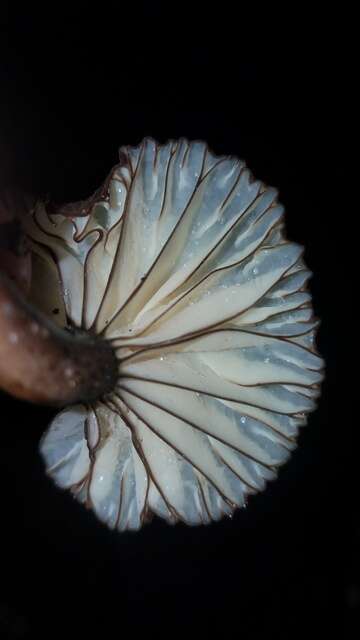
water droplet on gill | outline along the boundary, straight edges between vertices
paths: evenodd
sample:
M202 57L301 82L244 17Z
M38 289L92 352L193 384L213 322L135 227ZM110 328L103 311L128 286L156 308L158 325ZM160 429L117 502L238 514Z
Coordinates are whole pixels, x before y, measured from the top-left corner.
M13 311L13 307L11 303L5 303L2 305L2 309L4 313L4 314L8 316L11 315L12 311Z
M35 334L39 333L40 329L40 327L36 322L32 322L30 325L30 329L31 333Z
M247 417L243 416L240 418L240 422L243 424L247 423L246 422L246 418Z
M256 267L255 266L252 270L252 271L254 275L258 274L258 268Z

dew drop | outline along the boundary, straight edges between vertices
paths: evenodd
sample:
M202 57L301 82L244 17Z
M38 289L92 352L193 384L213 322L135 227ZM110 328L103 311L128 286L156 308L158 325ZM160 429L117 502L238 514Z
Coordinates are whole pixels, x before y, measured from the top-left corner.
M36 322L32 322L30 325L30 331L35 335L39 333L40 327Z
M247 417L243 416L240 418L240 422L243 424L247 423L246 422L246 418Z
M11 314L13 310L13 305L10 303L5 303L2 305L2 309L4 313L4 314L8 316L11 315Z

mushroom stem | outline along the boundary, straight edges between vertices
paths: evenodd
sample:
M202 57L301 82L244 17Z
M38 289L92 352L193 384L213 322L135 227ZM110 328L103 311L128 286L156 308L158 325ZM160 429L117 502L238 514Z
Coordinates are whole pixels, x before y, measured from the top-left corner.
M33 308L23 297L16 287L6 275L0 273L0 387L19 398L38 403L60 407L79 402L88 403L100 398L112 391L115 386L118 376L117 363L114 351L109 343L97 337L82 333L78 330L63 330L57 326L43 314Z

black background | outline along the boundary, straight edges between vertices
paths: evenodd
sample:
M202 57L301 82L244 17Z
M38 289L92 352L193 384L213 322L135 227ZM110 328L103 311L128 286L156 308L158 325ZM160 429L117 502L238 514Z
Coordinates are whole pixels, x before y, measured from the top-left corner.
M180 136L206 140L216 154L234 154L246 160L255 176L278 188L286 208L288 237L306 246L305 260L314 274L311 284L316 315L323 319L318 338L319 351L326 359L326 378L319 407L300 436L298 449L275 482L232 519L201 528L171 527L157 520L134 535L109 532L68 495L57 490L44 475L37 443L54 412L1 396L0 495L0 638L71 637L76 633L114 638L129 634L229 634L241 637L293 638L315 633L324 638L356 620L360 599L359 577L355 565L360 529L350 494L351 483L347 403L337 415L340 379L349 375L339 371L338 352L353 348L345 320L352 317L349 288L352 211L344 206L344 192L349 192L348 157L344 152L347 115L346 61L339 56L338 39L318 40L327 28L322 21L320 32L308 19L295 39L293 16L279 39L270 25L264 41L257 17L249 21L226 3L213 12L210 5L195 16L193 7L170 7L154 2L136 5L129 14L120 6L75 4L71 9L59 3L42 10L16 8L2 13L0 51L0 188L12 185L65 202L88 196L99 186L116 160L120 144L136 144L147 134L162 142ZM274 43L281 45L274 55Z

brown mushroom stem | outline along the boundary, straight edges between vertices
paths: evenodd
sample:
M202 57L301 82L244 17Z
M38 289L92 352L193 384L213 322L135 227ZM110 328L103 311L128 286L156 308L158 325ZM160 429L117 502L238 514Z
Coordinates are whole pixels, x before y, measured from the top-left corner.
M59 328L44 315L33 308L23 297L8 277L0 272L0 387L19 398L38 403L60 407L79 402L88 403L100 398L112 391L118 378L117 363L114 351L109 343L101 339L76 330L70 331Z

